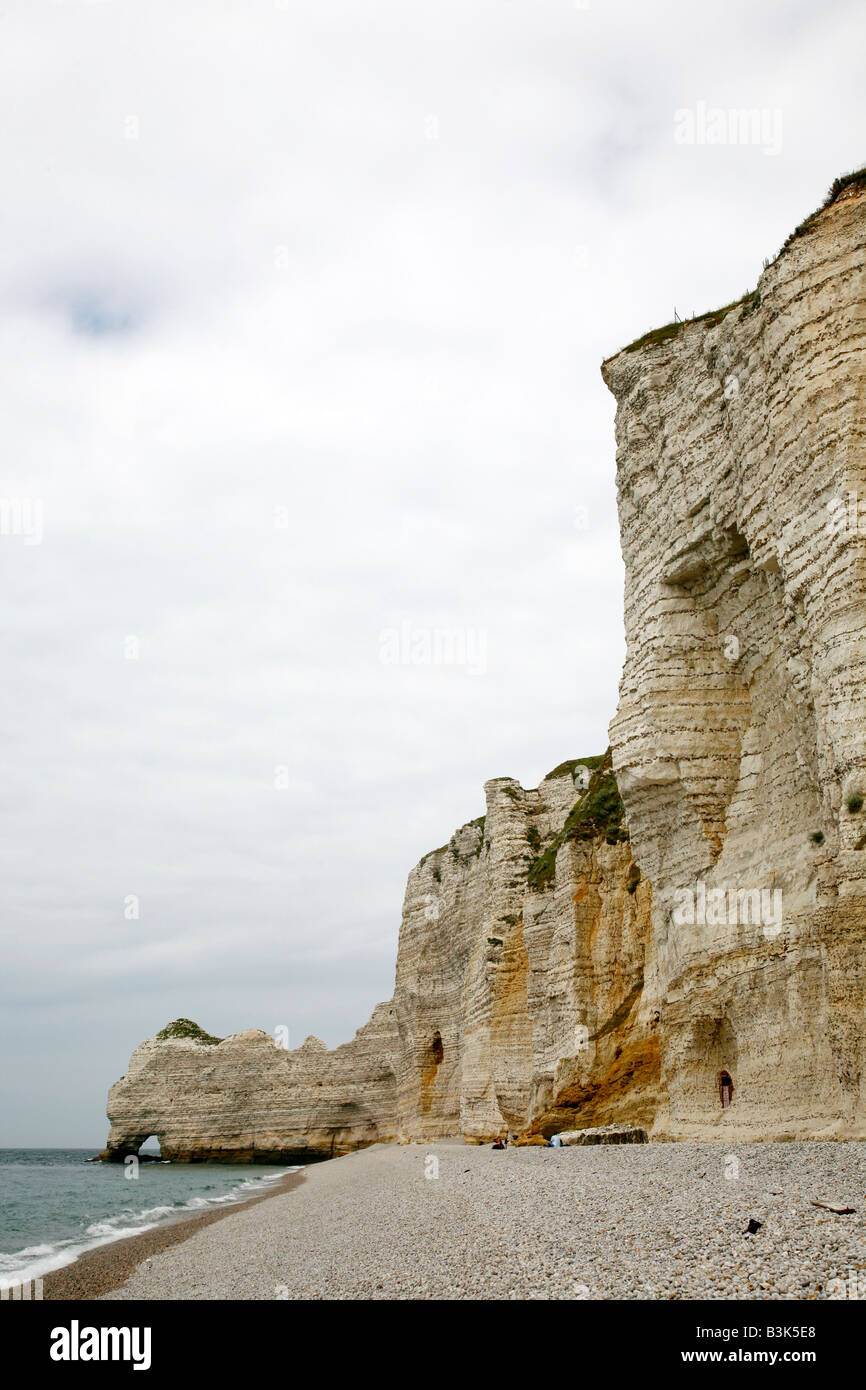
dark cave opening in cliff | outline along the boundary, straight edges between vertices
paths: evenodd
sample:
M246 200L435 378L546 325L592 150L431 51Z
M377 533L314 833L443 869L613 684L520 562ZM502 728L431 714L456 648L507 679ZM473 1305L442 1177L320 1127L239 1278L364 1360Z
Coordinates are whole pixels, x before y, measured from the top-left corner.
M731 1076L726 1070L722 1070L719 1076L719 1092L722 1108L729 1108L733 1095L733 1082Z
M422 1114L428 1114L431 1108L439 1069L444 1057L444 1048L440 1032L437 1028L434 1033L432 1039L423 1052L420 1061L420 1108Z

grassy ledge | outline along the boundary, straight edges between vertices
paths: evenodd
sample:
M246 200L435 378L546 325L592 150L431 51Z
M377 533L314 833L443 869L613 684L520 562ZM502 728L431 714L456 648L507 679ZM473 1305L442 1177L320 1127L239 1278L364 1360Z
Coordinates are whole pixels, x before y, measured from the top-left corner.
M573 777L577 767L584 766L593 771L597 769L602 765L605 755L594 755L587 757L574 759L563 762L546 775L542 780L547 781L567 776Z
M466 865L473 859L480 856L484 843L484 831L487 817L483 815L460 827L451 838L447 847L454 859L459 863ZM457 847L458 837L468 828L476 828L479 833L477 844L467 853L461 853Z
M780 255L798 238L808 233L814 226L818 218L828 208L844 193L854 189L866 190L866 165L858 170L850 172L835 179L828 192L823 203L790 233L778 254Z
M651 330L621 350L630 353L648 347L663 343L677 336L684 327L700 323L709 328L715 326L737 308L742 308L741 317L745 317L752 313L760 304L760 292L756 289L748 292L735 301L716 309L685 319L678 319L657 329Z
M685 327L700 323L712 328L739 307L741 319L748 316L760 307L760 293L756 288L736 300L722 307L685 319L678 319L659 328L651 330L605 359L603 366L612 361L623 352L631 353L641 349L660 345L675 338ZM842 175L834 180L823 203L791 232L775 258L776 261L796 239L808 233L814 226L818 219L842 194L854 189L866 190L866 166L858 170ZM773 262L765 262L765 268Z
M561 846L568 841L585 841L599 838L610 844L616 844L629 839L623 823L624 811L612 766L611 752L609 748L603 757L592 759L597 765L591 774L588 787L575 804L561 829L542 853L532 860L526 873L529 886L538 889L551 887L554 881L556 857Z
M216 1046L223 1040L205 1032L200 1026L193 1021L185 1018L179 1018L166 1025L156 1036L156 1041L164 1041L172 1039L183 1039L190 1040L202 1045Z

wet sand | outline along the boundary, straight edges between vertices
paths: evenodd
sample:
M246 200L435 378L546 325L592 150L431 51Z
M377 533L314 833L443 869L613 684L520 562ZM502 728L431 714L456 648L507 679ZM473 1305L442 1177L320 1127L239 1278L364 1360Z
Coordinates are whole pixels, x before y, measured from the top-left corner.
M305 1169L291 1174L262 1194L159 1226L84 1253L73 1263L43 1276L43 1300L93 1300L123 1286L138 1266L146 1259L188 1239L204 1227L275 1196L286 1194L299 1186L304 1181Z

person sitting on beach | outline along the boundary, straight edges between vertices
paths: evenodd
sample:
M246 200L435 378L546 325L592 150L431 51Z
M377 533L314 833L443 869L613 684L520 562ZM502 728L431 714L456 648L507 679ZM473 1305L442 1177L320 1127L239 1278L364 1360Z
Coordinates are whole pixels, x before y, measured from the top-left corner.
M497 1138L492 1145L492 1148L496 1150L501 1150L505 1148L505 1145L500 1137Z

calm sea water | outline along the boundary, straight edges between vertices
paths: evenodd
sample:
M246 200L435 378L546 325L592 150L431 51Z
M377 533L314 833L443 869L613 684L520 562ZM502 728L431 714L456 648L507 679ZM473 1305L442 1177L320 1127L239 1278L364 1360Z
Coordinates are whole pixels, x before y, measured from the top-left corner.
M192 1164L140 1163L136 1179L127 1178L124 1164L92 1163L93 1149L0 1149L0 1279L6 1284L35 1278L71 1262L83 1251L213 1207L226 1205L263 1192L292 1168Z

